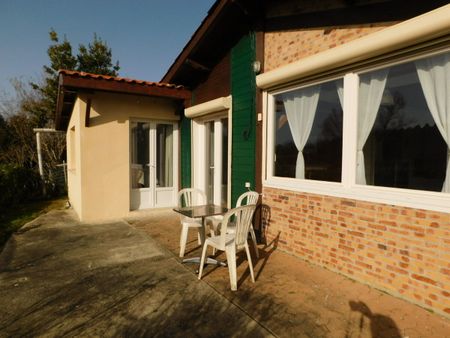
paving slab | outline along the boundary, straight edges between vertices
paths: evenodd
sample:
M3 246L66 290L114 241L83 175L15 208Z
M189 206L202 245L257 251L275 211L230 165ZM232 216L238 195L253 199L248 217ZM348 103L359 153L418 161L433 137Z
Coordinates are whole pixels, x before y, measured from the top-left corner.
M120 336L131 337L271 337L272 333L250 316L240 307L221 295L206 282L198 280L191 270L180 263L179 259L147 234L132 227L124 221L92 224L79 223L72 210L58 210L39 217L19 230L9 241L0 255L0 337L44 336L49 337L97 336L106 337Z
M450 338L450 320L428 311L407 301L397 298L371 287L352 280L346 277L307 262L279 250L276 241L258 245L259 259L253 255L256 279L256 283L251 282L246 255L242 252L238 257L238 292L231 292L227 268L207 266L202 280L234 304L238 306L278 337L385 338ZM179 216L169 209L146 212L136 212L127 220L133 226L144 231L175 255L179 253L179 238L181 230ZM194 229L189 234L186 257L190 257L201 254ZM185 266L195 274L196 266ZM225 260L225 254L218 254L216 258Z

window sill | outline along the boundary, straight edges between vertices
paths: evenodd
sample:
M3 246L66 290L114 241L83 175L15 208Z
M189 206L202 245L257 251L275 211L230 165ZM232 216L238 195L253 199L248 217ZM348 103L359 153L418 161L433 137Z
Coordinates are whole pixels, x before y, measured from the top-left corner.
M289 178L285 178L271 177L263 182L263 187L288 190L298 192L317 194L365 201L390 205L394 205L441 212L450 213L450 194L444 193L414 190L395 188L355 185L347 187L342 183L305 180L300 180Z

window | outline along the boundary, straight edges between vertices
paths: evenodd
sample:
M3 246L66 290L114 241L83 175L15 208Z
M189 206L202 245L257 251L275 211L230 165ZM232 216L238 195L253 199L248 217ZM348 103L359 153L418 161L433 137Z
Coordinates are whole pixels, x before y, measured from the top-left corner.
M131 181L132 189L147 188L150 186L150 182L148 166L149 162L149 138L150 124L142 122L131 122L131 163L132 179Z
M263 185L270 187L392 204L450 212L450 52L447 50L420 57L414 57L379 69L357 73L348 72L340 79L273 93L267 93L267 125L266 178Z
M360 75L358 116L356 184L435 191L450 192L448 184L443 184L446 178L448 149L447 143L450 139L450 110L447 91L450 86L450 54L446 53Z
M337 182L341 182L342 146L342 107L340 101L343 85L341 80L328 82L275 95L275 141L274 176Z
M156 151L157 161L158 165L156 165L156 183L158 187L173 187L173 125L169 124L157 124L156 129Z

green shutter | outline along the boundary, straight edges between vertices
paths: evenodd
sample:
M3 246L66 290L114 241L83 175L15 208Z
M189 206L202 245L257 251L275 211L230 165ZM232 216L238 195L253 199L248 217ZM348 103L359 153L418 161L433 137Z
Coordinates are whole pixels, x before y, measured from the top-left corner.
M180 125L181 143L181 187L184 188L191 187L191 119L186 118L183 113Z
M253 191L255 187L255 161L256 139L255 105L256 91L255 75L252 65L256 57L255 50L255 37L254 33L250 33L243 37L232 50L231 55L231 82L232 104L232 167L231 180L232 187L231 191L232 205L235 205L239 195L246 191L245 182L250 182Z

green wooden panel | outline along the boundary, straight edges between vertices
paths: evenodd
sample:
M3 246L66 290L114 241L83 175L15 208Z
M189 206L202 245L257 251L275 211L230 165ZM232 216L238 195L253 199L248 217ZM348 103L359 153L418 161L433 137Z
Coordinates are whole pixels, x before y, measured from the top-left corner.
M232 205L235 204L239 195L246 191L245 182L250 182L253 190L255 186L255 165L256 135L255 106L256 92L255 73L253 72L252 65L256 57L255 50L255 37L254 33L250 33L243 37L231 51L231 74L232 112L232 171L231 179Z
M184 188L191 187L191 120L187 118L183 115L180 123L181 155L181 187Z

